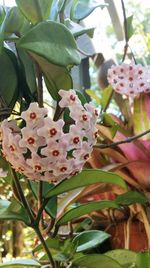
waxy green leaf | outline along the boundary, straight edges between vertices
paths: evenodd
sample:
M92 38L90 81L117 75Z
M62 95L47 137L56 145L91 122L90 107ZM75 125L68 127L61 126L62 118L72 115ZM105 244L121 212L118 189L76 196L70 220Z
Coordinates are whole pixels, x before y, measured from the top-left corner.
M48 22L42 22L37 25L33 28L25 35L22 37L18 43L18 46L36 54L44 58L51 63L62 66L72 65L76 64L76 65L80 63L80 58L79 54L77 50L77 46L74 38L70 31L67 28L67 27L59 23L51 21L46 21Z

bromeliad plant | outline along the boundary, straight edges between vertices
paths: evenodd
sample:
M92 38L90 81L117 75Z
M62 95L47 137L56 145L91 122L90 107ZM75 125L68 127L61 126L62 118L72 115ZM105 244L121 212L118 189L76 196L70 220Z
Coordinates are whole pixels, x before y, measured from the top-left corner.
M111 236L102 230L87 230L87 220L84 221L82 217L96 211L103 210L105 214L108 209L119 211L131 204L138 203L145 205L148 200L144 195L134 191L128 191L127 185L121 177L115 173L111 173L98 169L86 169L97 138L96 118L102 120L94 106L86 101L81 92L73 90L72 79L69 73L72 67L80 63L80 58L75 38L84 33L91 34L92 29L85 29L77 23L90 14L97 7L106 6L95 1L71 1L70 18L65 19L65 8L67 4L66 0L53 1L49 0L39 1L16 0L17 6L6 11L1 6L0 57L0 79L1 83L0 92L1 142L0 176L12 186L13 196L7 201L2 194L0 201L0 220L17 220L22 222L27 226L33 229L38 238L39 243L32 251L33 259L18 259L11 262L2 263L0 267L82 267L98 267L99 263L104 267L125 267L123 262L117 262L112 253L106 255L98 254L92 254L93 249ZM108 184L116 186L120 195L112 200L99 200L82 204L75 204L75 200L79 200L88 190L87 186L101 187ZM55 105L53 117L50 117L49 109L45 108L45 104L43 100L43 83L49 92ZM138 255L134 255L134 262L138 263L142 258ZM34 197L34 204L29 200L32 193Z

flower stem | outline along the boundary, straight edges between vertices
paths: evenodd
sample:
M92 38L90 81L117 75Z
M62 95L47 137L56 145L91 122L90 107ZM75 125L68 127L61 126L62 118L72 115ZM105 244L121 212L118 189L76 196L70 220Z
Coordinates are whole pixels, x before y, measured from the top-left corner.
M51 264L52 268L56 268L55 262L47 245L41 233L39 228L38 227L34 228L34 229L38 237L42 244L44 249L45 249L45 251L47 254L49 260Z
M18 193L20 197L20 199L22 203L28 214L31 221L32 224L34 221L34 216L32 211L25 196L24 195L21 185L15 170L13 169L12 168L13 179Z

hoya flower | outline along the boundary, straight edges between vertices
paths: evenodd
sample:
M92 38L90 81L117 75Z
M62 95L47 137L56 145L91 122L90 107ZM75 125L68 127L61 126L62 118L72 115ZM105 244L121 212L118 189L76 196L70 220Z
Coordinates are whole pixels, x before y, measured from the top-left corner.
M32 151L37 151L38 148L45 145L46 143L45 139L43 138L45 137L39 137L37 134L37 133L36 129L32 129L28 127L24 127L21 132L22 132L22 139L20 139L19 144L20 147L25 147L31 150Z
M27 126L33 127L38 125L42 123L42 119L46 116L47 116L48 110L45 108L40 108L37 103L31 103L29 109L23 112L22 112L21 116L26 122Z
M60 102L59 103L60 107L64 108L67 107L79 105L81 105L81 102L76 94L75 90L71 90L67 91L63 90L61 90L60 89L59 94L62 98Z
M56 122L51 119L48 117L43 120L44 124L45 125L37 130L38 135L46 138L47 139L56 140L60 138L63 133L63 130L62 129L64 125L64 121L61 119Z
M147 69L146 69L140 65L141 64L135 65L132 61L130 64L122 63L121 65L117 66L112 66L108 71L108 80L109 82L117 93L126 95L126 96L134 98L143 92L145 93L149 93L150 91L150 74Z
M74 90L65 91L64 89L59 91L61 97L60 104L63 108L67 107L70 111L70 115L73 119L69 128L68 133L64 132L65 121L62 119L55 121L48 116L47 109L43 108L39 108L37 103L31 103L27 111L23 112L21 116L26 125L24 128L20 129L17 125L15 121L10 121L4 120L1 125L2 137L2 146L3 154L17 172L22 173L29 179L46 181L56 183L63 179L71 177L81 171L85 163L89 158L96 140L96 135L97 131L96 126L96 119L98 115L94 106L90 103L83 106Z

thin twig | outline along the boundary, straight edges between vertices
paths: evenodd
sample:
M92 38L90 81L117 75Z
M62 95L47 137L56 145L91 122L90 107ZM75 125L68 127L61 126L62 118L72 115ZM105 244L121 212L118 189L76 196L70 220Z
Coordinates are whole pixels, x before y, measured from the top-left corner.
M122 0L121 1L122 8L124 20L124 27L125 41L124 52L122 60L123 63L125 59L125 58L127 54L128 48L128 38L129 40L128 35L128 29L127 20L125 8L124 1Z
M96 144L94 147L102 149L108 148L112 148L118 145L122 144L129 143L149 133L150 133L150 129L148 130L147 130L137 135L130 137L127 138L127 139L120 141L108 144Z

